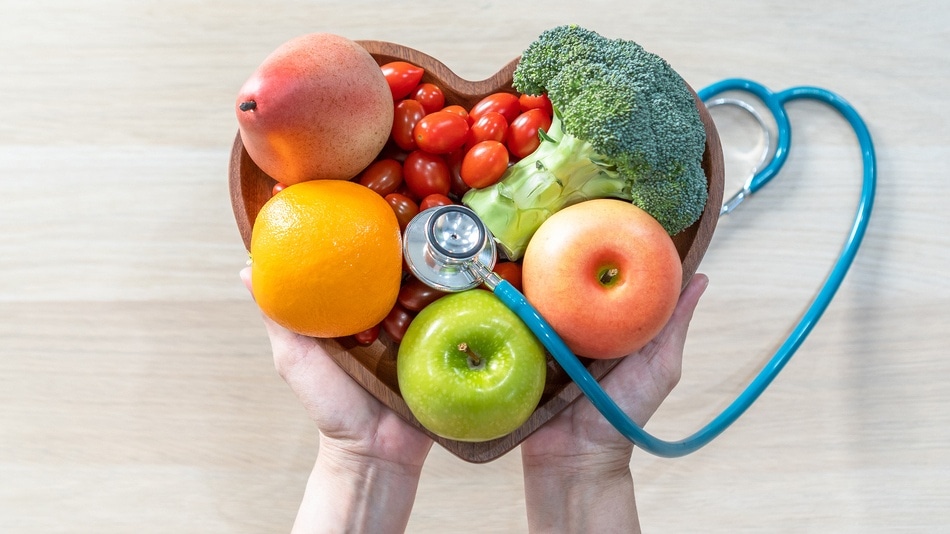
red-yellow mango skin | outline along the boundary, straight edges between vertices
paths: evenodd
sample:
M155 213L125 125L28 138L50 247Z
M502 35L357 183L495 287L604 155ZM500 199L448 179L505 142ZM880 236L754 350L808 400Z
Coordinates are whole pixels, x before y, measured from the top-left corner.
M611 199L585 201L563 209L544 222L529 242L523 260L522 282L526 298L552 326L576 355L596 359L622 358L640 349L656 336L671 317L680 293L682 280L682 264L672 239L654 218L629 202ZM614 283L605 286L600 280L601 273L612 267L619 269Z
M357 43L344 37L327 32L301 35L282 44L267 57L240 89L235 105L241 137L249 156L269 176L286 185L316 179L350 179L371 163L388 140L392 124L394 107L391 92L379 65L367 51ZM241 111L241 103L253 101L257 104L252 110Z

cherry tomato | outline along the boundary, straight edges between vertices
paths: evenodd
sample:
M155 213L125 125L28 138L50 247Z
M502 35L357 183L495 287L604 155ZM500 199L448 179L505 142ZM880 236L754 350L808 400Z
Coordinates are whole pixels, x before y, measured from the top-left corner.
M495 184L501 177L508 167L509 157L508 149L499 141L487 140L474 145L465 155L462 161L460 172L462 180L469 186L473 188L483 188Z
M404 179L402 184L398 187L395 193L403 195L409 198L418 204L420 198L411 191L409 189Z
M522 291L522 273L521 264L514 262L498 262L493 269L494 272L507 281L517 290Z
M424 69L415 65L402 61L394 61L381 66L382 71L386 79L392 93L394 101L404 98L419 84L424 73Z
M450 112L458 115L464 118L468 123L469 119L469 115L467 110L463 106L457 105L450 105L445 107L440 111Z
M420 201L419 206L420 212L432 207L439 206L450 205L454 204L451 198L445 195L437 193L427 195L427 196Z
M481 141L490 140L501 142L505 142L508 126L508 122L501 113L493 111L488 111L483 114L476 120L472 123L467 140L468 146L473 146Z
M519 115L511 124L508 131L507 146L512 155L517 158L522 158L533 152L540 145L540 139L538 135L539 130L549 130L552 120L541 110L536 108L527 111Z
M378 338L381 328L381 324L378 324L368 329L353 335L354 340L361 346L368 346L374 343Z
M395 213L401 231L404 231L409 222L418 214L419 210L418 206L412 199L405 195L398 193L391 193L384 197Z
M421 103L415 100L408 99L397 102L394 108L394 116L391 137L397 146L406 151L414 150L416 147L413 135L413 130L417 122L424 117L426 113Z
M274 196L287 187L284 184L280 182L276 182L272 188L272 196Z
M384 197L389 194L395 192L398 187L403 181L402 170L402 164L397 160L390 158L378 160L369 165L360 175L359 183L369 188Z
M500 112L510 124L521 112L521 110L518 96L510 93L502 93L500 92L491 94L485 97L473 106L469 113L472 121L477 121L479 117L490 111Z
M451 180L450 171L448 165L443 157L420 150L415 150L406 157L403 168L404 182L411 193L420 199L432 194L441 194L446 195L450 192Z
M420 149L433 154L445 154L459 149L465 142L468 134L469 126L467 120L454 113L442 111L436 111L425 116L417 122L413 130L413 134L416 146Z
M461 165L466 151L464 147L460 150L446 155L445 158L450 170L450 181L451 179L450 192L458 198L461 198L470 188L461 178Z
M531 95L523 94L519 96L519 102L522 113L523 112L533 109L541 109L549 117L553 117L553 106L547 95L542 93L541 95Z
M392 340L397 343L401 342L413 318L411 313L397 303L393 307L388 314L383 320L381 324L382 328Z
M425 307L447 293L433 288L414 277L410 277L401 287L396 302L407 310L416 312L420 311Z
M435 112L442 109L445 104L445 99L443 91L437 85L430 83L421 83L410 93L409 98L417 101L421 103L427 114Z

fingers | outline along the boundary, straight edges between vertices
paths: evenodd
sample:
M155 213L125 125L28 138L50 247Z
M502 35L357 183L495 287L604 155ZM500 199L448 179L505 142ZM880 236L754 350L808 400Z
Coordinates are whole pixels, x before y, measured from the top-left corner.
M679 381L681 377L683 354L690 323L700 299L708 286L708 277L703 274L695 274L682 292L670 320L656 339L656 352L655 356L659 361L655 363L663 372L657 374L667 378L667 383L664 389L671 390Z
M700 273L696 273L691 279L682 293L678 302L674 315L674 320L689 322L698 303L701 297L707 288L709 281L707 275ZM677 315L682 316L677 319Z
M251 280L251 267L246 265L239 273L240 277L245 286L252 295L253 297L253 292Z
M651 357L671 352L676 353L681 357L687 334L689 325L699 301L708 286L708 276L698 273L692 278L682 292L669 321L660 332L640 353L647 353Z
M682 292L672 315L667 324L654 340L644 350L651 353L650 358L660 360L657 364L663 367L671 382L670 389L679 381L684 348L688 332L689 325L699 301L708 286L708 278L705 274L696 273L692 278Z

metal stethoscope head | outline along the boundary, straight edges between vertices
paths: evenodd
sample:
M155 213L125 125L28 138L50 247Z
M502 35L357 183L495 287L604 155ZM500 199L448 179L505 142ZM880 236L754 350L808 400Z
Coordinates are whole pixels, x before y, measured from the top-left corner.
M474 288L484 283L489 276L497 258L494 239L480 218L469 208L459 205L429 207L411 220L405 231L403 242L405 260L412 274L429 286L447 292L457 292Z
M745 198L755 192L773 178L787 158L791 137L790 123L784 105L790 101L808 99L825 103L843 116L853 128L861 149L864 166L862 194L846 244L828 277L796 326L772 357L740 395L715 418L692 435L677 441L666 441L653 436L631 420L604 390L553 329L519 291L492 271L496 258L495 240L479 217L470 208L455 205L430 208L417 215L407 226L404 236L404 254L408 267L417 278L434 288L450 292L464 291L484 284L525 323L592 404L624 437L646 451L659 456L672 457L682 456L698 450L720 434L746 411L778 374L807 336L829 304L850 266L866 231L874 196L876 180L876 160L872 141L866 125L853 107L836 94L817 87L794 87L776 93L755 82L743 79L728 79L703 89L697 95L710 105L733 104L749 111L765 131L765 123L754 109L743 101L728 99L711 100L714 96L727 91L740 91L752 94L765 104L778 126L774 143L767 137L766 154L771 153L771 158L764 158L740 192L723 205L722 214L729 213Z

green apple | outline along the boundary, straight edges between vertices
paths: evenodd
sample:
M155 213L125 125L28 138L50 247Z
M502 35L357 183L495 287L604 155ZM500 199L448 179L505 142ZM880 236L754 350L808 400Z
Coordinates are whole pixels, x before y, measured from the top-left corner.
M545 385L547 367L544 348L523 322L492 293L481 288L447 295L424 308L413 320L400 344L397 357L397 375L400 392L411 412L422 425L437 436L458 441L481 442L505 436L523 424L537 407Z

